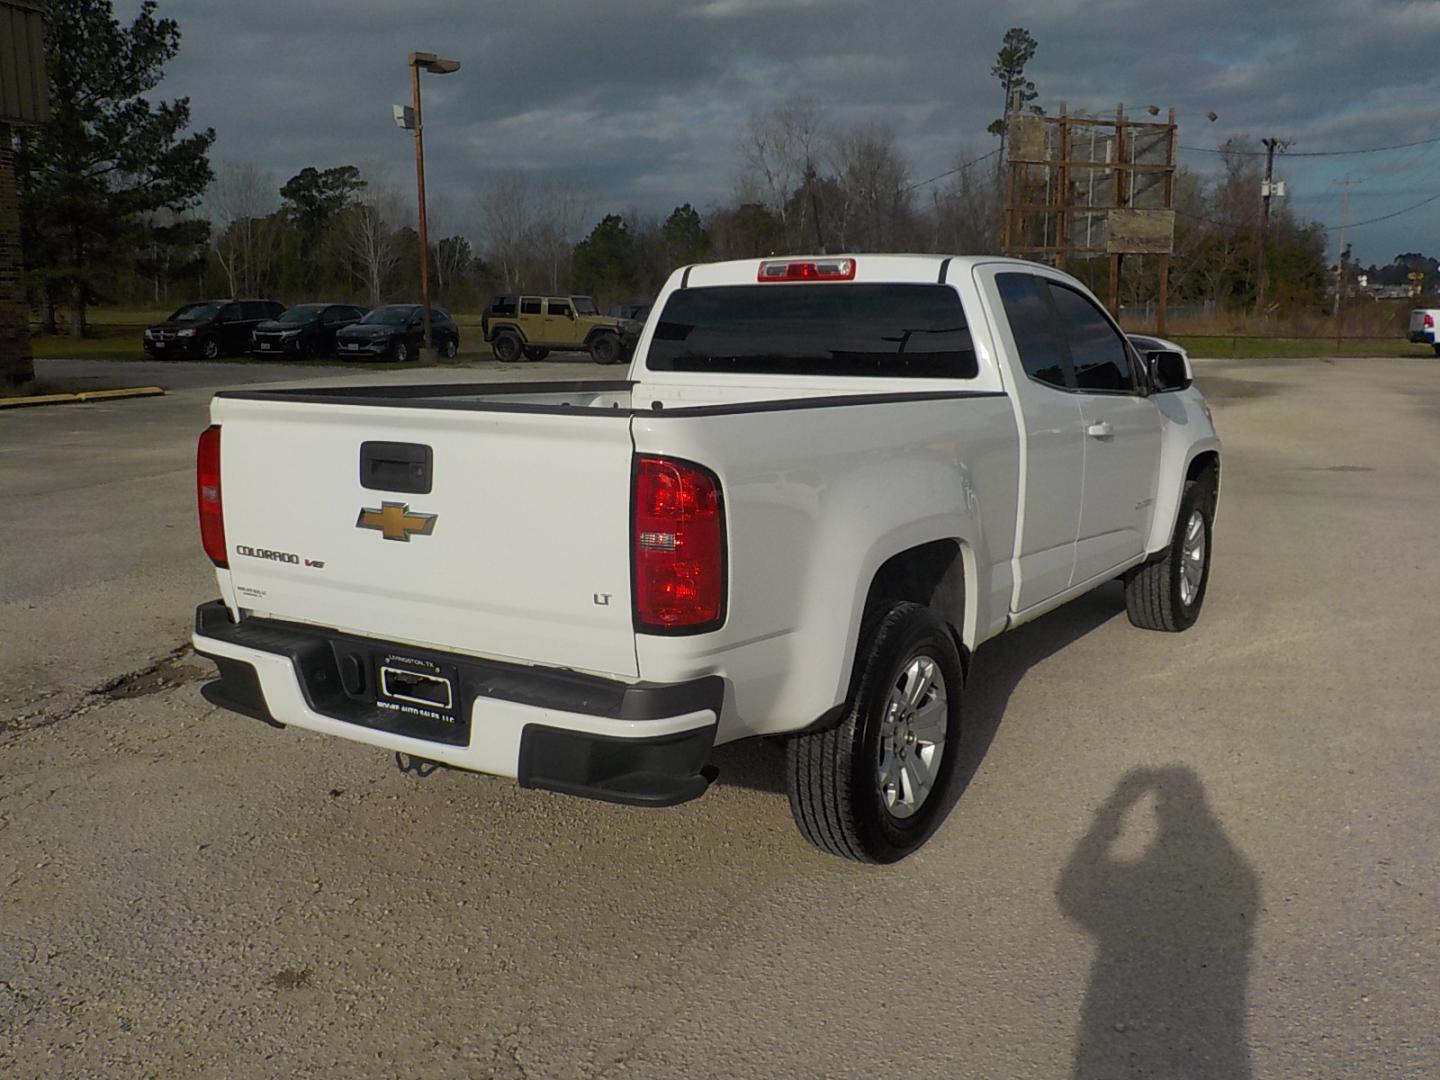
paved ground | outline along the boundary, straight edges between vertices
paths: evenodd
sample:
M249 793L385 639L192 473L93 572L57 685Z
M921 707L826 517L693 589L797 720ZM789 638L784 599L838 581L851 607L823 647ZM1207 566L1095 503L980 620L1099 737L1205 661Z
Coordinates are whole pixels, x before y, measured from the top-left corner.
M196 692L205 665L180 651L192 606L215 591L194 539L190 460L207 390L198 385L165 399L43 409L0 418L0 788L0 1076L875 1077L1426 1077L1440 1074L1440 905L1437 692L1440 687L1440 364L1374 360L1232 362L1202 369L1228 449L1215 572L1201 625L1179 638L1131 630L1113 586L983 648L967 700L969 788L935 842L893 869L857 868L814 853L791 828L773 746L721 751L722 781L698 803L651 813L517 790L510 783L445 771L425 781L399 776L380 753L355 745L266 727L209 709ZM195 370L196 380L273 377L262 369ZM107 693L83 693L157 661L160 667Z

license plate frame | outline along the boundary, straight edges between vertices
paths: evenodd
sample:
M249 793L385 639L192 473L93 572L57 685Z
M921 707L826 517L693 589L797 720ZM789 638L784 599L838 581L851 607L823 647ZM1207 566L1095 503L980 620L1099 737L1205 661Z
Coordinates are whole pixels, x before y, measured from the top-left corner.
M410 654L377 651L373 656L373 697L376 708L392 715L399 726L420 728L419 735L433 734L449 741L463 728L461 690L458 672L453 666Z

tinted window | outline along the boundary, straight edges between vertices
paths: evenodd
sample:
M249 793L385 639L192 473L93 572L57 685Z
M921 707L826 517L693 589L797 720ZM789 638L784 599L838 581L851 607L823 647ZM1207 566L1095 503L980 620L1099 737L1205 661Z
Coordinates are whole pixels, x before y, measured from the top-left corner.
M598 310L593 299L589 297L581 296L571 298L574 304L575 310L579 313L585 315L593 315L598 314Z
M1025 373L1032 379L1062 389L1068 389L1063 354L1052 327L1054 316L1044 291L1045 283L1035 275L1022 273L1003 273L997 275L996 282Z
M205 322L213 318L220 309L220 305L212 303L202 303L183 306L170 316L170 321L183 322Z
M449 313L443 309L436 308L432 308L432 318L447 321L453 321Z
M409 306L399 306L373 309L362 321L368 324L395 325L403 325L408 323L412 310Z
M516 312L516 301L514 296L501 295L491 297L490 308L491 313L498 316L513 316Z
M319 305L303 304L291 308L278 317L278 321L284 323L307 323L313 320L321 309ZM333 321L327 313L326 321Z
M1058 326L1068 346L1078 388L1082 390L1124 392L1134 388L1126 345L1109 321L1091 301L1079 293L1054 282L1049 282L1050 292L1055 305Z
M520 313L523 315L537 315L541 314L541 301L537 298L522 298L520 302Z
M568 316L570 312L569 302L552 300L547 302L548 314L556 316Z
M972 378L978 373L975 355L958 294L948 286L883 284L763 285L689 289L673 292L661 314L647 359L650 370L928 378Z

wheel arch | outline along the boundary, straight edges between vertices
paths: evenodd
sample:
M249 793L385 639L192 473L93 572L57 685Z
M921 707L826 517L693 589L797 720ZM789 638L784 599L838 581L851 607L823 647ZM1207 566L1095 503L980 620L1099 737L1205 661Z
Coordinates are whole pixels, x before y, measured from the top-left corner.
M1221 465L1219 440L1213 437L1188 446L1183 460L1183 467L1177 467L1179 454L1171 457L1162 452L1162 467L1159 475L1155 499L1155 512L1152 519L1146 550L1150 556L1165 551L1170 543L1174 530L1185 483L1213 476L1214 497L1218 498ZM1176 464L1172 465L1163 464L1167 460Z
M516 324L508 322L500 322L492 325L486 338L486 343L491 343L503 332L511 332L524 344L529 344L529 340L521 328Z

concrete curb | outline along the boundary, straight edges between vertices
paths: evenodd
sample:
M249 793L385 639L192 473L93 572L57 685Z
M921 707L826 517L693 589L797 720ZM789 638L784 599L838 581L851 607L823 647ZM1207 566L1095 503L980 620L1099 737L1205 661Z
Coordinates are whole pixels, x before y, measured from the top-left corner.
M167 392L158 386L145 386L60 394L40 395L25 397L0 397L0 409L62 404L143 397L162 396Z

